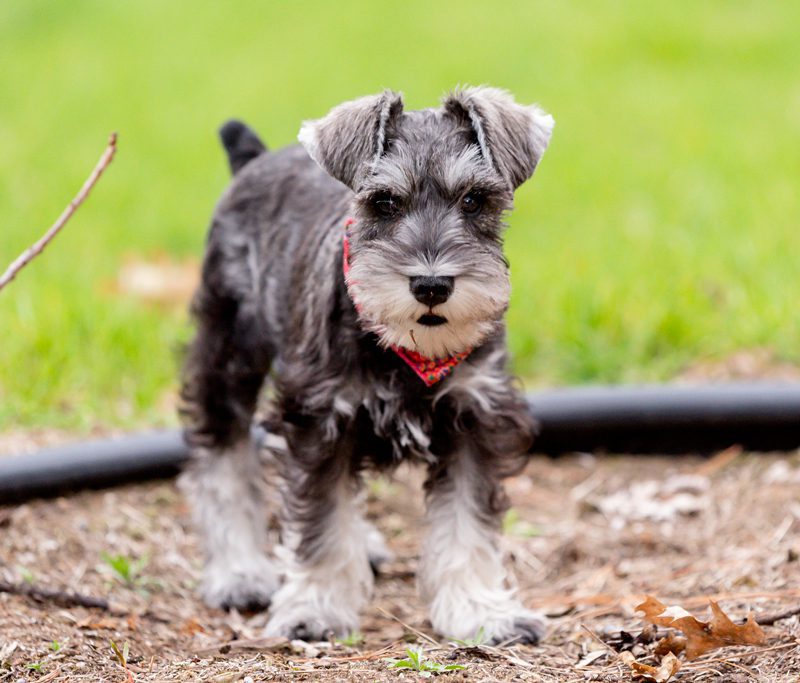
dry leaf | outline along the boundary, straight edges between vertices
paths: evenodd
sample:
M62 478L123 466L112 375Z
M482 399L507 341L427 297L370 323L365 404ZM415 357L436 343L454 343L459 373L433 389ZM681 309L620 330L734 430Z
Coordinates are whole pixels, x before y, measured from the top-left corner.
M95 630L120 630L120 623L118 619L107 617L101 617L98 619L90 615L90 616L79 622L78 627L82 629Z
M652 681L656 683L665 683L671 679L679 670L681 666L680 662L674 654L668 653L661 661L659 666L655 667L638 662L631 652L625 652L620 655L620 659L631 668L633 680L639 680Z
M671 633L659 640L654 649L654 654L661 656L670 653L677 655L685 651L687 642L685 637L672 633Z
M205 629L195 618L191 617L184 621L180 628L180 632L187 635L194 635L198 633L205 633Z
M706 477L694 475L676 475L660 481L648 480L635 482L627 489L616 491L599 499L595 498L589 501L592 506L604 514L610 521L614 528L621 528L630 521L645 520L660 522L670 521L680 517L696 515L705 510L709 503L710 480Z
M765 634L755 621L752 614L748 615L746 623L742 625L735 624L725 614L716 602L709 600L713 616L710 622L701 622L679 606L668 607L652 596L647 596L646 600L635 608L645 613L644 619L659 626L670 627L682 631L686 637L685 652L687 659L693 659L712 649L734 645L756 645L765 643Z
M200 267L194 258L178 262L165 254L152 255L146 260L139 257L127 257L119 270L116 283L112 288L118 293L136 298L150 304L165 306L184 306L190 300L199 280Z
M601 658L608 657L610 653L605 649L599 649L585 654L576 665L577 670L588 667Z

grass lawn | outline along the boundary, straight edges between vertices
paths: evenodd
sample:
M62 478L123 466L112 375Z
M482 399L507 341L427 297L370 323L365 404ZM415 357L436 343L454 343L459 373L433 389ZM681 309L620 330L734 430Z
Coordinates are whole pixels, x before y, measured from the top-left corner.
M800 317L797 313L800 242L800 4L791 2L622 3L508 2L209 2L4 0L0 13L0 269L40 235L74 194L98 156L111 129L120 132L120 152L93 195L49 250L0 295L0 428L50 425L83 430L98 424L128 426L174 422L165 398L174 390L179 348L191 333L184 310L156 308L114 292L115 275L126 257L199 256L209 216L228 174L214 129L230 115L250 121L273 148L293 142L301 120L321 115L340 101L388 87L404 90L408 107L429 106L456 83L490 83L508 88L522 101L539 101L557 120L553 142L534 181L520 189L507 238L515 291L509 326L517 371L533 384L666 380L695 359L724 356L738 349L765 345L787 360L800 361Z

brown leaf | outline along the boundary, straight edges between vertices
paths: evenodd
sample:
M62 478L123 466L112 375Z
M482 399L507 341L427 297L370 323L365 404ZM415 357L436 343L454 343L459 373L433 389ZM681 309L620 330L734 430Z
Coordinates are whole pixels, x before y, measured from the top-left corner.
M713 615L711 627L715 635L730 645L740 645L744 644L759 645L765 642L766 636L763 630L756 622L752 613L748 613L745 624L738 625L731 621L715 601L709 600Z
M89 616L78 623L78 627L82 629L95 630L120 630L120 623L118 619L107 617L94 618L93 616Z
M659 640L654 649L654 655L662 656L670 652L677 655L685 651L687 642L685 637L672 633L671 633Z
M184 621L180 628L180 632L187 635L194 635L198 633L205 633L205 629L195 618L191 617Z
M639 680L652 681L655 683L665 683L671 679L679 670L681 666L680 662L674 654L668 653L661 661L660 665L657 667L652 666L636 661L632 653L628 652L624 652L620 656L623 662L629 666L633 672L632 676L634 680Z
M645 601L636 606L634 610L644 612L644 619L653 624L660 626L669 627L674 619L672 615L666 616L661 616L668 607L652 596L646 596Z
M716 602L709 600L713 616L711 622L703 622L697 619L680 606L667 607L651 595L645 601L636 607L636 610L644 612L644 619L659 626L675 628L683 632L686 637L685 651L687 659L693 659L712 649L733 645L764 644L765 635L750 613L744 625L737 625L728 618Z

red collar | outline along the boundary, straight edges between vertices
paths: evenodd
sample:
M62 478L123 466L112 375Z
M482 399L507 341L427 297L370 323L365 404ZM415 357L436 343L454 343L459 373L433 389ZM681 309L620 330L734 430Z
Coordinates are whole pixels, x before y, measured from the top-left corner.
M428 358L413 350L404 348L393 344L390 348L407 364L428 387L432 386L447 377L457 365L469 355L470 349L444 358ZM357 311L361 314L361 307L356 301L350 289L349 275L350 269L350 259L349 236L348 230L355 222L354 218L350 217L344 222L343 247L343 270L348 293Z

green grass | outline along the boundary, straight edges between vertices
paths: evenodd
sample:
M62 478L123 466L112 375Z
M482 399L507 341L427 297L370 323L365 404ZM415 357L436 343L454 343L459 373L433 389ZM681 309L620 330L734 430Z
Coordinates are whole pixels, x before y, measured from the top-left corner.
M200 254L210 213L228 175L214 129L234 114L252 123L274 148L292 142L302 119L318 116L345 99L391 87L405 91L408 107L429 106L456 83L490 83L511 89L521 101L538 101L557 118L554 140L533 182L520 189L507 240L515 284L509 334L517 371L537 384L668 379L693 359L722 356L742 347L771 346L781 357L800 361L800 320L796 303L800 274L800 56L799 3L734 1L653 3L477 2L157 2L4 0L0 13L0 269L41 234L77 190L112 130L120 132L120 153L93 195L54 244L0 296L0 428L51 425L83 430L98 424L130 426L174 422L162 398L175 387L178 349L191 333L184 313L158 311L108 291L124 255L166 251L178 257Z

